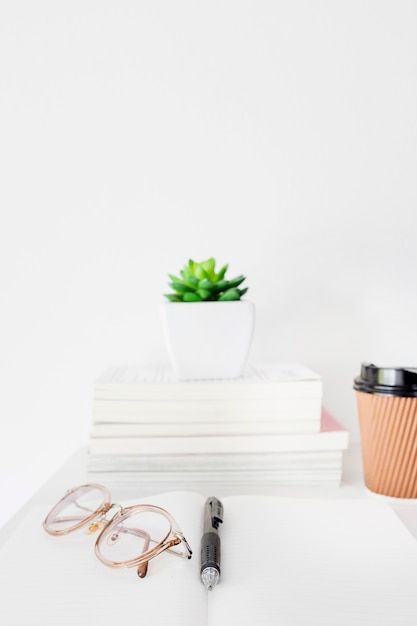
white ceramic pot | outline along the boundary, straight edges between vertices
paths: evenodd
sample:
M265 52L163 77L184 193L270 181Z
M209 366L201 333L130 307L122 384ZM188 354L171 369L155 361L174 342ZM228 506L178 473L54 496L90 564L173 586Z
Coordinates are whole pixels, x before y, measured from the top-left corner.
M193 379L238 378L242 374L248 355L252 339L254 327L255 308L252 302L241 300L228 302L177 303L167 302L162 304L162 320L164 333L170 359L178 379Z

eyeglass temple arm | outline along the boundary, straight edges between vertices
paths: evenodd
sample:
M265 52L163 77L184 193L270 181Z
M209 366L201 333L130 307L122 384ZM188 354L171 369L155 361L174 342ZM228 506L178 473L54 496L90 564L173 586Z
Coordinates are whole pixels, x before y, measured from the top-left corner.
M192 551L186 539L182 533L177 533L174 539L171 539L167 544L168 547L163 546L161 551L165 550L177 556L190 559L192 555ZM143 552L147 552L151 541L156 543L147 532L141 529L130 528L128 529L124 529L125 532L135 534L144 538ZM138 566L137 573L140 578L144 578L147 573L149 561L148 560ZM183 552L178 551L172 547L182 543L185 545Z
M165 550L176 556L184 558L191 559L192 553L191 548L183 534L177 531L174 538L168 541L164 544L162 546L159 553ZM181 550L176 549L173 547L181 544L184 544L181 546Z
M85 516L68 516L64 517L55 518L53 523L65 523L72 522L81 521L86 518L83 517Z
M182 544L182 551L175 550L171 548L168 548L168 551L176 555L184 558L191 559L192 555L192 550L185 537L182 533L176 533L176 539L172 540L172 545L177 545Z
M148 532L141 529L131 528L124 528L124 532L134 534L143 538L144 540L143 548L142 552L147 552L151 541L151 538ZM139 565L137 569L137 573L140 578L144 578L147 573L149 561L145 561L145 562Z

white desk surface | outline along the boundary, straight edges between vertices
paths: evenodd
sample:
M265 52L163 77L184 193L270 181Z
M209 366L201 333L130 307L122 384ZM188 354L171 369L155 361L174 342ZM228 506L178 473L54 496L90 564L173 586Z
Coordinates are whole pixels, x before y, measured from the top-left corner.
M252 488L238 487L212 486L199 489L194 485L187 490L198 491L206 496L213 495L220 497L228 495L257 494L309 498L381 498L385 499L417 540L417 499L405 500L380 496L371 493L364 487L360 449L359 444L351 444L348 450L344 452L344 458L342 482L340 486L281 486ZM32 506L45 505L45 516L51 507L62 497L68 488L94 481L87 475L87 450L84 448L77 451L43 486L7 523L0 530L0 546L6 541L13 532L17 524L29 510ZM174 490L172 486L147 486L139 482L135 485L129 485L107 484L114 501L123 504L123 500L136 499L139 504L148 495ZM182 490L187 489L186 485L182 486Z

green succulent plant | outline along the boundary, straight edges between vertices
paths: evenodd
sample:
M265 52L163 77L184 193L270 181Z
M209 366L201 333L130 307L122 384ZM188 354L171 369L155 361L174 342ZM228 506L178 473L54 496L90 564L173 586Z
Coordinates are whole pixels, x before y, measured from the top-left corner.
M168 275L171 281L168 285L173 289L174 293L164 295L170 302L193 302L216 301L233 301L240 300L243 295L247 292L248 288L239 289L239 285L245 280L245 276L242 275L228 281L225 277L228 267L227 263L216 273L215 268L216 262L213 257L205 261L195 263L191 258L180 272L180 277L168 273Z

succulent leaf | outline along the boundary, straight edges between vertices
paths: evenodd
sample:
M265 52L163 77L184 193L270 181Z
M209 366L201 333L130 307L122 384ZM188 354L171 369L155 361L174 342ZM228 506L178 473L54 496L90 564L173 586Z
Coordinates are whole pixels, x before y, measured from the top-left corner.
M224 279L224 277L228 268L228 263L221 268L221 270L216 274L216 278L215 282L218 282Z
M186 285L182 283L174 282L172 283L169 284L169 285L173 290L178 292L180 293L184 293L190 291L190 288Z
M186 302L201 302L202 300L202 298L195 292L188 292L183 294L183 301Z
M225 280L221 280L219 283L215 284L214 285L213 289L213 293L220 293L218 292L225 291L229 286L229 281Z
M240 285L245 279L245 276L242 275L228 281L228 288L236 287Z
M211 280L207 278L203 278L203 279L199 281L198 286L199 289L207 290L211 291L213 289L214 285L214 284Z
M211 294L211 293L209 290L205 289L198 289L195 293L200 296L202 300L206 300L210 298Z
M195 268L194 273L195 277L199 279L200 280L204 278L208 278L208 274L204 268L199 265L198 264Z
M187 285L188 283L193 289L197 289L199 285L199 280L194 276L190 276L187 281Z
M170 279L171 279L172 283L184 283L185 281L181 278L176 277L175 275L169 274L168 275Z
M200 263L200 265L206 272L208 277L210 278L214 278L215 276L215 271L214 273L215 265L215 258L211 258L207 260Z
M164 298L165 297L171 302L182 302L182 298L179 296L175 294L164 294Z
M199 281L195 277L190 275L188 276L182 271L180 272L183 277L182 279L178 278L173 275L169 274L168 275L174 283L183 284L190 288L192 290L197 288L198 287L198 283Z
M239 300L240 296L239 291L235 288L231 288L221 294L219 298L219 301L232 301Z

